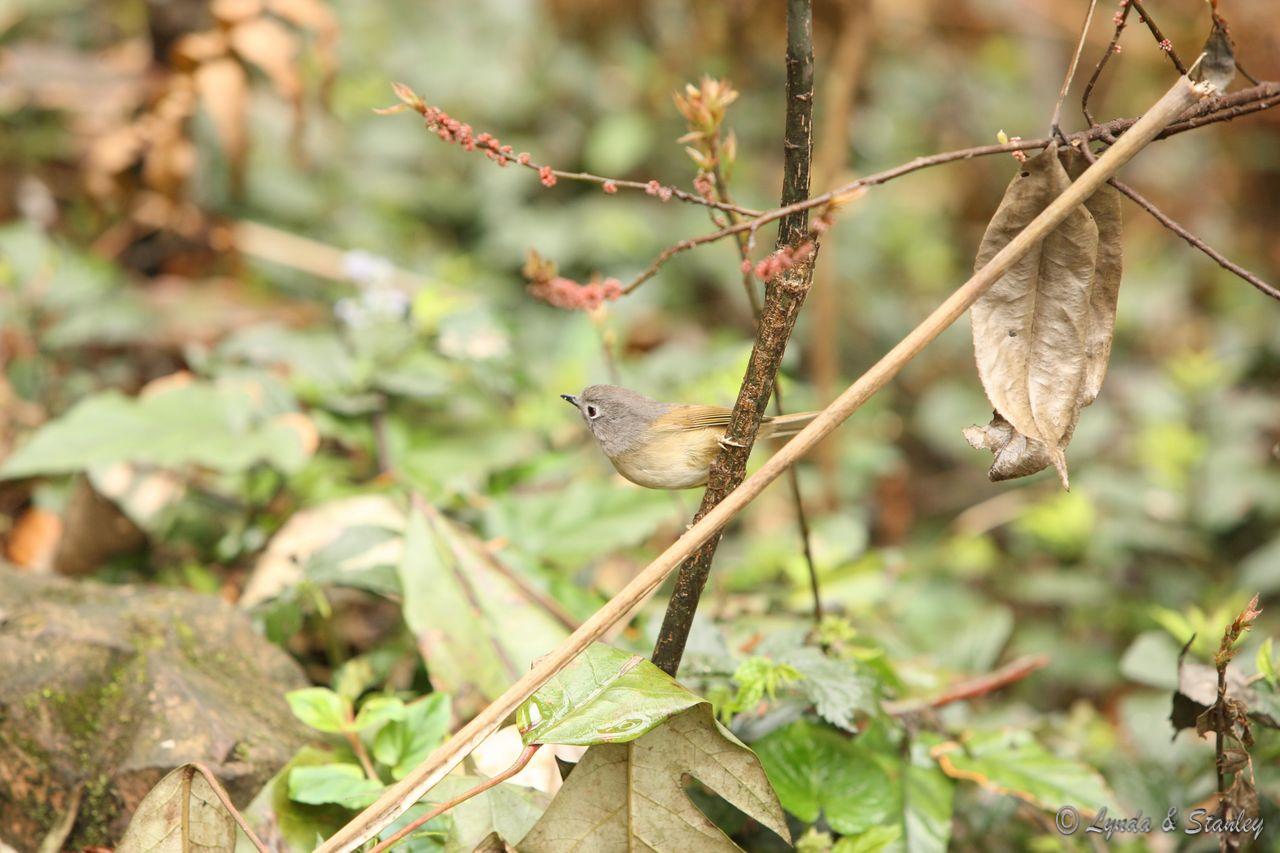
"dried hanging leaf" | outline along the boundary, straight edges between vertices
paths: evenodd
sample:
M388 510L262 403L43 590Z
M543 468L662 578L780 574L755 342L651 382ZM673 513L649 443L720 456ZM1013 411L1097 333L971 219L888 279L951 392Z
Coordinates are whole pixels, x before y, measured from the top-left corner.
M973 448L990 450L996 458L988 472L989 480L996 482L1031 475L1043 469L1052 463L1053 457L1044 443L1021 434L997 412L993 412L993 418L988 425L980 427L975 425L965 428L963 432L965 438Z
M1080 394L1080 407L1088 406L1096 399L1107 370L1114 332L1119 287L1122 275L1122 220L1120 192L1108 184L1099 188L1084 204L1093 218L1098 230L1098 246L1093 285L1090 293L1086 340L1086 368ZM1073 182L1088 168L1089 162L1077 148L1068 148L1062 157L1068 174Z
M993 481L1025 476L1053 464L1066 488L1069 484L1064 451L1074 431L1081 408L1094 400L1100 388L1110 350L1121 267L1119 201L1114 189L1107 187L1095 194L1008 271L971 309L977 366L983 386L996 411L991 424L964 431L971 445L997 454L989 476ZM1065 154L1065 168L1055 145L1023 163L986 230L974 267L980 270L1072 182L1067 167L1079 174L1088 166L1074 149Z
M1235 76L1234 46L1222 22L1217 19L1215 14L1212 30L1205 44L1201 55L1188 72L1189 78L1198 83L1208 83L1218 92L1223 92Z
M141 802L116 850L120 853L181 853L205 851L216 853L235 849L236 844L236 824L232 815L219 800L212 787L194 766L188 764L173 770L157 783Z
M574 850L731 851L740 849L696 807L684 791L687 777L695 779L786 840L790 841L784 813L755 754L715 722L709 703L703 703L675 716L631 743L598 745L588 750L546 812L518 846L522 853L554 853Z

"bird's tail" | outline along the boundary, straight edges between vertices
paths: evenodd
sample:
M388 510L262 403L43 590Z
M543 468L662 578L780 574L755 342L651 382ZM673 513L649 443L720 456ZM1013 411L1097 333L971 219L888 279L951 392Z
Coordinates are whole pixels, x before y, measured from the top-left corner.
M764 437L772 438L792 436L810 423L820 412L810 412L781 415L772 417L762 424L761 431Z

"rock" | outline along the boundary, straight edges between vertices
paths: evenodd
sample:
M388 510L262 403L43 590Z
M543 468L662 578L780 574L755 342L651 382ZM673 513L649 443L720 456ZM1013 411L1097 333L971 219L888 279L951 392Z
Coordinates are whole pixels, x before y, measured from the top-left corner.
M307 738L305 728L291 715L282 694L307 683L298 664L255 632L246 614L218 599L184 590L117 586L20 573L0 565L0 817L0 839L23 853L36 850L45 835L78 800L78 816L66 841L67 850L118 840L141 799L169 771L188 762L203 762L219 777L237 804L246 804Z

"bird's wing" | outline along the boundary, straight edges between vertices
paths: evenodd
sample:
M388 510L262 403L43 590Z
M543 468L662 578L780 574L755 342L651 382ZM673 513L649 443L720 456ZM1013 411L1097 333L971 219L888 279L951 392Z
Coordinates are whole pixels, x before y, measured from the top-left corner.
M672 430L694 430L714 428L725 429L728 425L731 414L731 409L724 407L708 405L676 405L654 421L654 426Z

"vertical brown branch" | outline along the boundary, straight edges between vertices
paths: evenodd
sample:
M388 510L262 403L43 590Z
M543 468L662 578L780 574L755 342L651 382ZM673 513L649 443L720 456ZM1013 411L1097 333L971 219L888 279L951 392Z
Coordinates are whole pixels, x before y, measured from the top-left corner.
M766 282L765 299L751 356L721 449L711 466L708 485L694 522L700 519L743 481L747 462L789 338L812 280L813 256ZM812 119L814 74L811 0L787 0L786 101L782 206L808 198L812 150ZM676 674L720 536L719 531L682 563L653 655L654 662L666 672ZM780 248L797 245L807 238L808 210L796 210L780 219L776 246Z

